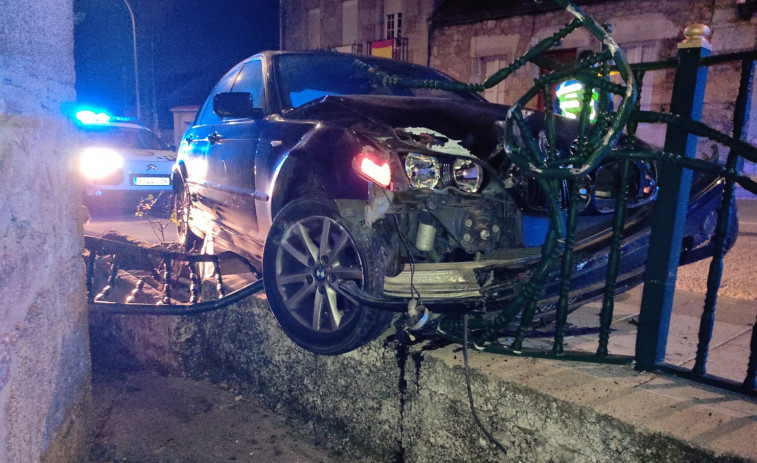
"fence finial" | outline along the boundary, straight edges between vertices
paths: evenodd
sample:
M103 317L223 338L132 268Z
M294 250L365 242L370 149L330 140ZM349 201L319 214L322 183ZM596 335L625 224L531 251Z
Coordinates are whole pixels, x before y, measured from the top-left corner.
M711 31L710 27L704 24L695 23L690 25L685 28L683 33L685 38L678 46L679 49L684 48L705 48L711 51L711 45L708 39L711 35Z

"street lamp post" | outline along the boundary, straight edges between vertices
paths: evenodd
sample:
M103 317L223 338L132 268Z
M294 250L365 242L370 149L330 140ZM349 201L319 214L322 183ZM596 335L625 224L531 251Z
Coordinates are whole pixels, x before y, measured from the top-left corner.
M139 88L138 65L137 52L135 19L132 8L127 0L123 0L128 10L130 16L132 29L132 42L133 50L134 72L136 107L136 111L137 121L141 120L141 116L140 93Z

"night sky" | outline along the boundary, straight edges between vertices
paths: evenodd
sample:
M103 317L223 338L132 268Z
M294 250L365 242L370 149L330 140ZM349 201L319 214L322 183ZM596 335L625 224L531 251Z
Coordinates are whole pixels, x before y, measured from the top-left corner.
M154 99L161 128L172 128L171 107L186 105L200 105L221 76L237 62L262 50L278 48L278 1L272 0L128 0L135 15L142 119L145 125L152 126L152 104ZM117 115L136 116L131 23L130 17L123 0L74 0L75 28L74 56L75 60L77 103L91 105Z

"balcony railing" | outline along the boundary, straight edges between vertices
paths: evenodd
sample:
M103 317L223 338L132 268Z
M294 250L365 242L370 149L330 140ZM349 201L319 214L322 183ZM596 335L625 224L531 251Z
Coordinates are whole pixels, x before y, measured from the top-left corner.
M342 53L359 54L363 54L363 45L360 43L353 43L337 46L332 47L328 50Z

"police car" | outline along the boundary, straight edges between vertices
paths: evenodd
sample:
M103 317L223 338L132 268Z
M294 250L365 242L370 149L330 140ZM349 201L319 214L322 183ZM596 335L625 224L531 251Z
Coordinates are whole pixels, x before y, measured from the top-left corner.
M84 204L91 209L109 208L126 210L135 209L140 202L146 200L150 197L170 203L168 197L172 194L171 177L171 170L176 157L175 153L150 130L135 122L125 118L112 117L104 113L86 110L76 112L76 123L79 134L79 146L78 165L84 188Z

